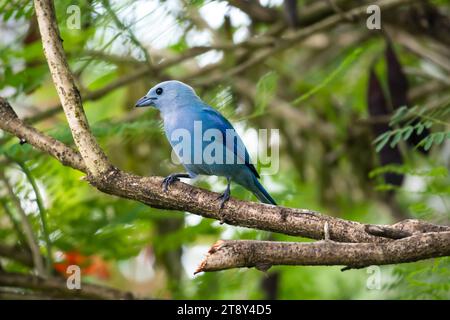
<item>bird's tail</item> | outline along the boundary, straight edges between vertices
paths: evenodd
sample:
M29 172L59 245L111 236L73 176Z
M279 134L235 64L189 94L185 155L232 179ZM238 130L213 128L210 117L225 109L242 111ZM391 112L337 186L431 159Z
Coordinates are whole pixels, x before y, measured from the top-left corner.
M254 186L252 189L252 191L257 198L263 203L275 205L277 205L275 201L265 189L261 184L258 179L254 176L253 178Z

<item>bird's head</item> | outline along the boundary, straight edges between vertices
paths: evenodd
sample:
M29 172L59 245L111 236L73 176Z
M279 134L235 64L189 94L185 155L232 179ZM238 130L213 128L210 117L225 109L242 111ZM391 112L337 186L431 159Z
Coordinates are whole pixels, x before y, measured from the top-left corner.
M177 106L193 99L198 99L198 98L193 88L179 81L173 80L162 82L151 88L146 95L137 101L135 105L137 107L141 107L152 106L162 111L167 108L173 108Z

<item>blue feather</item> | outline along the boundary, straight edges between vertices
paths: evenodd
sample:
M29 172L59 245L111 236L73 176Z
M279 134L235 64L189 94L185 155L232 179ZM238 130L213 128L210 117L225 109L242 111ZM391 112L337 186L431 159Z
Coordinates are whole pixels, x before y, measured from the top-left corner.
M203 175L210 175L223 176L241 185L253 193L262 202L276 205L275 201L258 181L259 175L251 160L247 150L241 139L230 122L219 112L202 101L191 87L178 81L166 81L155 86L142 98L137 102L136 107L153 106L160 110L163 119L165 134L190 176ZM203 156L209 150L215 150L211 154L221 160L213 162L205 160ZM180 149L181 141L188 142L190 149ZM210 141L204 141L207 132L211 133ZM227 162L229 155L234 159L232 163ZM186 141L185 132L189 137L190 141Z

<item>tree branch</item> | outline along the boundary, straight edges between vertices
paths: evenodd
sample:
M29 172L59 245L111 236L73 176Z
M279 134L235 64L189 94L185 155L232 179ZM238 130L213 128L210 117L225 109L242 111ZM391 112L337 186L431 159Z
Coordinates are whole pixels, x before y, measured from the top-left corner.
M95 176L105 173L110 169L110 165L105 155L97 143L90 131L88 122L83 108L80 94L68 65L62 44L57 23L53 2L50 0L35 0L34 4L45 55L49 66L50 72L72 133L74 141L83 159L89 173Z
M260 50L252 53L251 57L246 61L229 70L223 74L216 75L207 79L197 82L197 84L203 85L227 79L242 73L249 68L259 64L275 54L293 47L301 41L314 34L320 32L330 29L342 22L346 22L348 17L355 19L360 18L367 15L367 4L353 9L341 14L335 14L306 27L302 28L295 32L285 34L279 37L259 37L250 39L239 46L251 46L255 48L263 48ZM404 4L413 2L417 0L382 0L376 3L382 10L391 9Z
M33 266L33 260L30 252L19 246L9 246L1 244L0 245L0 257L2 257L13 260L19 262L24 265L32 268Z
M342 265L351 268L359 268L371 265L381 265L411 262L425 259L450 255L450 231L446 232L418 234L404 239L382 243L340 243L332 241L321 241L309 243L240 240L219 241L210 249L208 254L195 273L221 270L233 268L255 267L264 271L274 265Z
M367 232L366 224L341 219L324 215L312 210L304 209L288 208L232 199L227 202L219 214L219 204L216 200L218 194L180 182L176 182L170 187L168 192L163 192L162 185L163 178L154 176L150 177L141 177L113 168L107 173L96 177L88 175L87 179L94 186L102 192L128 199L139 201L152 207L172 210L187 211L205 217L219 220L223 219L227 224L305 237L313 239L324 239L323 227L326 222L329 226L331 240L342 242L382 242L389 241L389 237L380 237ZM20 137L25 139L31 144L45 153L49 154L68 165L83 172L87 173L86 168L80 165L81 159L79 154L64 144L52 138L48 137L36 130L32 130L17 117L10 121L0 122L0 129L4 130L13 134L20 132ZM415 220L407 220L402 224L393 225L392 228L397 228L403 230L407 227L410 233L436 231L435 225ZM5 100L0 98L0 116L7 113L4 109L9 110L10 106ZM438 226L443 230L450 231L450 227ZM61 155L66 155L62 160Z
M49 136L43 134L34 128L28 125L18 118L17 115L11 107L7 100L1 97L0 98L0 119L3 119L0 123L0 128L8 132L33 146L42 151L49 154L65 165L87 173L87 169L79 153L67 146L63 143Z
M56 293L58 296L62 295L66 298L102 299L110 299L114 300L121 299L135 299L131 293L118 290L97 285L82 283L81 285L81 289L77 290L70 290L67 288L66 279L54 277L44 278L36 276L20 274L21 273L10 273L0 272L0 286L9 287L30 289L40 291Z
M259 1L237 0L227 0L231 5L241 10L247 14L253 20L257 22L270 23L276 22L280 16L280 12L274 9L262 6Z

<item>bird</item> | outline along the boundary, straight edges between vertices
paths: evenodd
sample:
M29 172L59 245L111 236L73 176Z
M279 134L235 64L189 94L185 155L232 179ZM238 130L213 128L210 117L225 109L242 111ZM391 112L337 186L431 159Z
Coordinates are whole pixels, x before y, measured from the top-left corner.
M170 144L186 170L186 173L173 173L166 177L162 183L164 191L168 190L169 186L180 178L194 178L199 175L204 175L225 177L227 181L227 186L224 192L216 200L220 200L220 210L231 197L231 181L235 182L251 192L263 203L276 205L275 201L265 189L259 181L260 176L252 162L244 144L232 125L220 112L202 101L191 86L176 80L168 80L160 83L151 88L146 95L136 102L135 107L153 107L160 111L163 122L164 132Z

